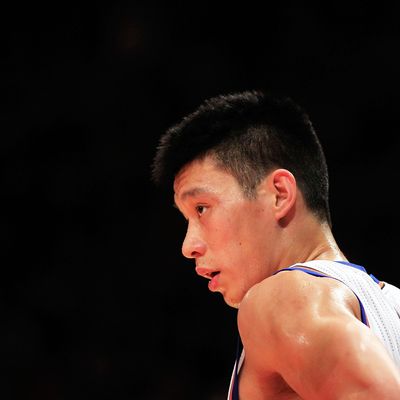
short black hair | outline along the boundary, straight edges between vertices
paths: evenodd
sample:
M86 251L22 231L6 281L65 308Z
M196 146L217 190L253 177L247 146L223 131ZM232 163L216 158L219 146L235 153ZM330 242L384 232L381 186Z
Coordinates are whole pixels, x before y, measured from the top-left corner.
M152 165L152 179L158 184L172 186L174 178L183 167L192 161L210 156L216 160L220 167L228 171L236 178L244 193L249 198L254 198L257 187L264 177L275 168L286 168L294 175L308 207L321 221L331 222L328 199L329 184L326 160L322 147L307 113L289 97L283 97L260 91L244 91L244 92L221 95L205 100L195 111L185 117L177 124L171 127L161 136Z

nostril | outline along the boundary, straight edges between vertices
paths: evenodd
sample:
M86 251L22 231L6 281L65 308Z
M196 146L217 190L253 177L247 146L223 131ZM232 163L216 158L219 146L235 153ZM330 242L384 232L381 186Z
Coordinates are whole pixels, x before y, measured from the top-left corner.
M192 251L191 256L193 258L197 258L201 256L201 253L197 251Z

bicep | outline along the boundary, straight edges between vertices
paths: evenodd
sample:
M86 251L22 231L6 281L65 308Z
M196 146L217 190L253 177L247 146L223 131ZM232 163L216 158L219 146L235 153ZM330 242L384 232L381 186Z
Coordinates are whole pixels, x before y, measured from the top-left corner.
M317 321L311 321L308 327L304 329L302 334L303 340L289 340L277 342L275 358L279 352L283 357L277 365L280 373L283 378L299 395L306 399L339 399L352 397L365 399L376 399L378 395L382 395L388 384L396 385L400 391L397 369L378 339L371 330L356 319L344 314L344 315L323 316Z

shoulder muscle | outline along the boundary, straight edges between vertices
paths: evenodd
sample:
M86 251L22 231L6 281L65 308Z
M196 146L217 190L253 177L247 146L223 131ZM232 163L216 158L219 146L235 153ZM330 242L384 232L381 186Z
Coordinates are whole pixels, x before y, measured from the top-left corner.
M327 278L318 278L296 271L281 273L265 280L251 289L244 299L239 309L238 320L240 332L249 362L261 371L278 373L298 393L306 398L340 398L332 396L360 392L369 399L364 392L372 387L382 390L377 383L378 373L370 374L369 363L377 363L399 384L395 370L383 347L369 329L356 318L354 311L355 297L350 290L338 281Z

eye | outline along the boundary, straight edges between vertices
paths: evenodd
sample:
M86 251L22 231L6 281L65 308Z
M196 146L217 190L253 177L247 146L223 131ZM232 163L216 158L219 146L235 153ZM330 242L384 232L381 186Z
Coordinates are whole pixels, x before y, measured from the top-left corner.
M198 215L200 216L204 214L204 213L207 209L207 207L203 205L197 205L195 208Z

